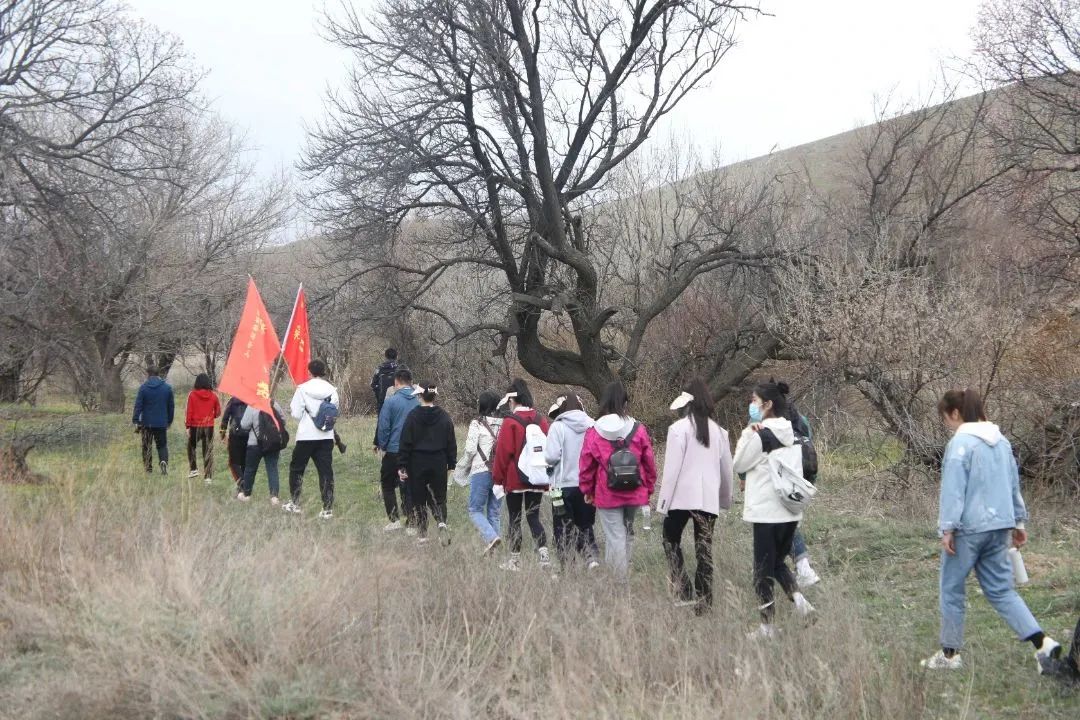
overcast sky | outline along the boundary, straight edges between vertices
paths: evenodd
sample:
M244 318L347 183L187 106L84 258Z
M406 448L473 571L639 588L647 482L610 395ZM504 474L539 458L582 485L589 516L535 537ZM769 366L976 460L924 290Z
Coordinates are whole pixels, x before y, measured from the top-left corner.
M737 161L847 130L872 120L875 97L913 98L925 95L940 77L939 66L953 58L968 56L979 0L764 0L773 17L762 17L742 26L739 43L714 74L709 87L688 98L662 133L688 134L704 147L720 147L725 159ZM260 169L268 173L280 168L291 169L305 142L304 126L321 116L326 87L342 78L347 58L322 40L318 31L324 0L127 0L134 13L179 37L198 64L210 72L203 88L223 115L247 132L249 143L257 149ZM358 7L371 7L371 0L353 0Z

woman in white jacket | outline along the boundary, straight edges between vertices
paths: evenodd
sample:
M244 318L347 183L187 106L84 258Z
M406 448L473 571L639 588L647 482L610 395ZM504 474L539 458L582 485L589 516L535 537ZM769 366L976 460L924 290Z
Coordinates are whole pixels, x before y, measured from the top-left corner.
M503 420L494 416L500 398L493 392L487 391L480 395L478 401L478 416L470 422L464 452L460 457L455 470L455 480L460 485L469 485L468 511L470 519L479 531L486 546L484 553L490 554L500 543L500 531L501 497L495 495L491 471L496 440Z
M590 570L599 567L599 551L594 532L596 513L595 506L586 502L579 486L580 457L586 432L595 423L585 412L580 398L568 390L548 412L552 422L549 428L545 448L545 459L550 469L552 508L556 549L563 567L575 557L580 558Z
M762 433L770 433L781 447L772 452L790 452L789 461L801 467L801 451L794 446L795 438L791 422L785 418L787 385L771 380L756 386L749 407L750 425L744 429L737 444L733 460L734 472L746 474L743 520L753 524L754 585L760 604L762 624L752 635L758 637L774 636L774 583L778 584L795 605L798 614L808 616L814 608L798 590L795 578L784 559L790 553L794 535L802 515L787 509L782 503L773 485L767 454L763 449Z
M670 407L681 412L682 417L670 426L668 431L662 483L656 510L665 516L663 527L663 544L669 567L671 584L676 596L675 606L695 606L699 615L707 612L712 606L713 546L713 530L720 511L731 507L733 481L732 460L728 433L713 420L714 405L709 390L701 379L693 379ZM681 544L683 531L689 522L693 523L696 568L694 582L687 575Z

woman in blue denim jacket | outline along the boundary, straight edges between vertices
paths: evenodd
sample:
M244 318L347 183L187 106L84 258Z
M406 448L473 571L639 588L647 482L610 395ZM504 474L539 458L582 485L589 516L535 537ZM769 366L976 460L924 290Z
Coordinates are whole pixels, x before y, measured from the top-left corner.
M940 496L939 529L942 547L940 576L941 650L921 664L925 667L937 670L960 668L965 614L965 581L973 569L986 598L1020 639L1031 642L1036 649L1036 659L1041 673L1044 659L1057 657L1061 652L1061 645L1044 634L1025 603L1014 588L1011 564L1007 554L1010 546L1021 547L1027 539L1024 523L1028 514L1020 493L1018 469L1010 444L996 425L987 421L981 398L976 390L948 391L939 402L938 409L944 423L955 434L947 446L943 460Z

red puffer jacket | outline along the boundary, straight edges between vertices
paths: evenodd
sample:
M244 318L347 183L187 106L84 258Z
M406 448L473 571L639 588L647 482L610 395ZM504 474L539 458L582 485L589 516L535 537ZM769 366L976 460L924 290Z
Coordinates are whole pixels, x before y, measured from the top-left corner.
M221 408L218 396L211 390L200 389L192 391L189 395L187 402L185 427L189 428L204 427L213 427L216 419L221 415Z
M523 448L525 437L525 426L513 418L507 418L502 424L498 435L492 472L494 484L503 486L505 492L510 493L525 490L543 491L549 488L546 486L532 485L522 481L519 475L517 464ZM520 409L512 415L527 423L535 420L546 435L549 425L547 419L532 409Z

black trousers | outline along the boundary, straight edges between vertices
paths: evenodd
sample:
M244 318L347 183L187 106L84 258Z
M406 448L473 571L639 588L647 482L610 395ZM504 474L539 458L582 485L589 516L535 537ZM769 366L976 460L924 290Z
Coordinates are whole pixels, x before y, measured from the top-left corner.
M671 583L679 600L695 599L706 605L711 605L713 598L712 586L714 562L713 557L713 534L717 516L703 511L670 510L663 521L663 545L669 567ZM685 527L689 522L693 523L694 544L696 560L695 576L692 583L686 570L681 541Z
M150 473L153 469L152 463L153 457L153 447L156 446L159 461L167 463L169 458L167 443L167 428L151 428L143 427L141 433L141 444L142 454L145 470Z
M797 522L786 523L753 523L754 585L761 605L760 609L763 622L770 623L774 614L774 583L778 584L790 599L797 590L796 581L785 560L791 551L794 535L798 526Z
M401 482L398 474L399 462L397 453L386 452L383 456L380 471L380 482L384 506L388 519L392 522L396 522L403 516L411 520L412 506L410 499L411 494L408 484ZM400 512L397 495L400 491L401 498Z
M595 506L584 501L584 495L578 487L562 488L562 497L565 510L562 514L556 514L553 506L553 536L560 562L563 566L579 558L587 561L598 561L599 551L594 532L596 513Z
M197 447L201 442L204 477L211 477L213 467L214 427L195 427L188 430L187 452L190 470L194 471L198 469L197 462Z
M228 437L228 449L229 469L234 480L239 486L243 481L247 451L248 435L239 433L230 433Z
M295 443L290 466L289 484L292 503L299 504L303 481L303 476L309 460L313 460L319 477L321 497L324 510L332 510L334 498L334 478L332 462L334 443L332 439L322 440L300 441Z
M426 537L427 531L428 509L430 508L437 523L445 523L447 518L447 487L448 471L445 453L414 453L410 459L410 465L408 469L408 485L411 498L411 506L412 516L420 537Z
M509 493L505 496L508 513L508 535L511 553L517 553L521 551L522 541L521 518L524 510L525 518L537 548L546 547L546 533L541 520L540 513L543 493L532 491Z

